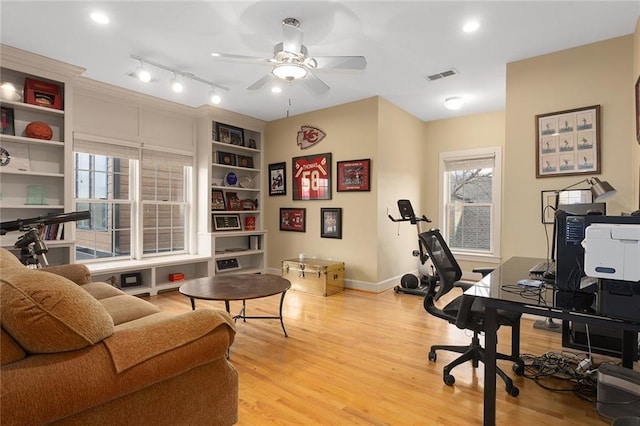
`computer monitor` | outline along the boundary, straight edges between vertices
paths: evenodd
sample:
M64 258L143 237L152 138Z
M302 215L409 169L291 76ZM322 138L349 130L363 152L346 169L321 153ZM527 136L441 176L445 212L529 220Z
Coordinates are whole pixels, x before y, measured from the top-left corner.
M606 203L574 203L570 204L559 204L557 210L558 211L562 211L576 215L606 215ZM554 219L551 254L551 261L555 262L557 258L557 237L558 227L557 220Z
M585 276L584 269L584 249L581 244L585 237L587 227L595 223L628 224L640 224L640 216L613 216L586 214L575 214L559 209L555 212L557 253L556 260L556 286L559 290L576 291L580 290L581 279Z

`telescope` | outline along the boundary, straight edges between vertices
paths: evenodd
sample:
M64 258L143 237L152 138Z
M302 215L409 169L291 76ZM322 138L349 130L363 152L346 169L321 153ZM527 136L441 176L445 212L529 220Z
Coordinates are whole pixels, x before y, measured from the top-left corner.
M0 223L0 235L4 235L8 232L13 231L25 231L33 227L39 227L54 224L58 224L71 221L77 221L90 219L90 211L82 211L67 213L54 214L26 219L20 219Z
M25 232L18 239L13 246L21 250L21 254L20 261L30 269L36 269L42 267L37 257L41 255L47 265L48 263L45 255L49 250L40 236L39 229L47 225L60 224L65 222L86 220L92 218L89 210L66 213L54 214L26 219L18 219L0 223L0 235L4 235L8 232L15 231Z

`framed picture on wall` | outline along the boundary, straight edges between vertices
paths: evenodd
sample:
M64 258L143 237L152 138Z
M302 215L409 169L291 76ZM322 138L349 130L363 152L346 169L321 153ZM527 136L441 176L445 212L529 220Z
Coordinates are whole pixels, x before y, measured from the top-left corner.
M331 238L342 239L342 208L321 208L321 238Z
M306 232L306 208L280 208L280 225L279 229L282 231Z
M536 178L569 175L592 174L599 174L601 170L600 154L601 150L600 129L600 105L544 114L536 115L535 119L536 135Z
M269 164L269 196L286 195L286 163L284 162Z
M331 200L331 153L323 153L314 155L295 157L293 159L292 171L293 175L293 200Z
M337 162L337 192L350 191L370 191L370 171L371 159L360 159L362 160L341 161Z

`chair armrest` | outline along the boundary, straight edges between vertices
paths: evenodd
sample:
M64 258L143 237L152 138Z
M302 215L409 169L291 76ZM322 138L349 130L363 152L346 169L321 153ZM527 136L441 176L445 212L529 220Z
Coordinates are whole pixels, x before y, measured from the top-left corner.
M83 285L87 284L91 282L91 273L86 265L82 264L65 264L67 265L46 266L41 269L43 271L50 272L68 279L74 282L79 285Z
M463 329L468 328L469 319L471 316L472 311L472 307L476 297L462 294L464 295L458 297L462 298L458 309L458 313L456 319L455 324L458 328Z
M480 273L482 276L483 277L487 275L492 272L495 268L493 267L477 267L472 270L475 273Z

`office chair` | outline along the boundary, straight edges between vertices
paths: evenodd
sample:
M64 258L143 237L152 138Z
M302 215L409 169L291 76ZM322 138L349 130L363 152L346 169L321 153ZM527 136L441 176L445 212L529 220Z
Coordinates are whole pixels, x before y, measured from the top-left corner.
M424 308L430 314L436 317L444 319L462 329L473 331L473 337L470 345L464 346L442 345L432 345L428 355L429 361L436 361L436 350L445 350L463 354L443 368L443 379L444 383L451 386L455 383L455 378L450 373L452 369L458 365L470 360L474 368L478 367L480 361L485 362L484 348L479 343L479 333L484 332L484 303L483 298L464 295L459 296L449 303L442 309L435 306L434 302L450 291L455 287L461 287L464 291L474 284L460 282L462 272L460 267L438 229L432 229L419 235L419 241L430 257L439 278L438 285L433 283L424 299ZM513 332L512 355L496 353L497 359L514 361L513 370L517 375L522 375L524 371L524 364L518 353L519 341L519 325L521 314L498 310L497 317L498 327L503 325L512 327ZM519 390L512 381L498 366L496 372L506 384L506 390L509 395L515 397L519 394ZM487 275L492 270L485 268L480 268L474 271Z

